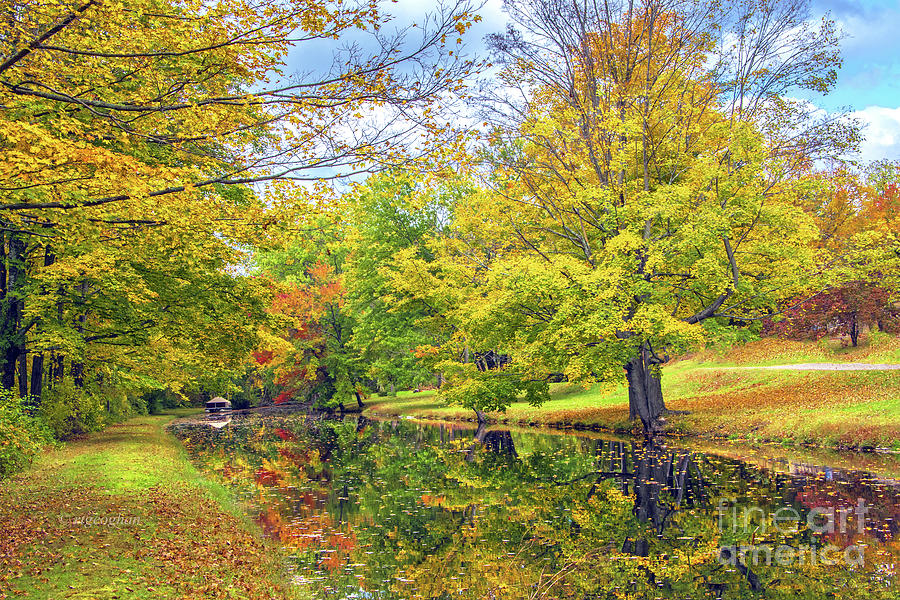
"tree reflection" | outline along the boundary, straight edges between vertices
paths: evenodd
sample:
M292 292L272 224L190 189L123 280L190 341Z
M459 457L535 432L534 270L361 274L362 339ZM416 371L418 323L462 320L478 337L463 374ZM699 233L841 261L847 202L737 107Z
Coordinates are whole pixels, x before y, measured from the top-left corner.
M291 552L294 579L312 595L393 598L757 598L824 598L838 590L867 597L890 597L895 591L889 565L895 561L896 489L863 476L831 471L830 477L781 475L735 461L672 447L655 440L637 442L522 433L480 426L476 429L450 425L431 427L401 421L383 422L360 419L345 422L253 421L229 430L185 430L181 432L196 462L247 498L261 527ZM755 564L746 556L722 556L722 550L753 544L786 545L793 548L829 544L842 548L862 540L872 546L866 570L839 564ZM806 526L782 534L764 526L766 517L780 507L790 507L802 518L828 502L848 507L859 496L871 503L873 527L862 532L816 533ZM758 507L742 521L739 507Z

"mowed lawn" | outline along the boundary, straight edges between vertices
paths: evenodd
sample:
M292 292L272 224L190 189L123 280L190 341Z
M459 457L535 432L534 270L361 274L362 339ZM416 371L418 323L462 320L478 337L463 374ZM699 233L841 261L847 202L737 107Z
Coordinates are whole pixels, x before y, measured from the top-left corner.
M125 598L284 598L287 592L278 581L284 580L278 550L263 539L245 519L224 488L204 480L188 460L180 443L163 429L174 415L140 417L45 452L28 470L0 484L0 598L79 598L102 599Z
M663 370L663 388L668 408L691 411L687 414L667 417L672 432L708 437L830 446L861 446L900 447L900 371L815 371L759 370L745 367L821 362L900 363L900 340L884 335L857 348L845 348L835 341L801 342L768 339L752 342L723 354L707 351L667 364ZM622 432L634 428L628 421L627 392L624 385L598 385L588 389L569 384L551 385L551 400L538 408L521 401L512 404L505 413L490 413L491 418L502 423L599 427ZM431 390L417 393L400 392L397 397L375 397L370 402L369 412L376 415L460 419L473 419L473 412L457 407L446 407Z

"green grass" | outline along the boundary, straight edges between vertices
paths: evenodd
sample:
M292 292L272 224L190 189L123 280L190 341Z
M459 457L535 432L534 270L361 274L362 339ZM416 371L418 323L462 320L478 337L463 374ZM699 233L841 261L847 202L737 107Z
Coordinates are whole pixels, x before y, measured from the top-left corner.
M176 414L140 417L64 445L43 455L28 470L0 484L0 520L7 532L0 541L0 597L32 598L278 598L286 596L279 550L264 540L225 488L204 478L190 463L181 444L163 428ZM120 521L114 525L95 522L105 517Z
M806 444L827 447L900 446L900 371L805 371L733 369L743 367L822 362L900 363L900 339L876 334L855 349L833 341L797 342L769 339L753 342L724 353L706 351L665 365L662 384L668 408L691 411L688 415L670 416L669 425L671 432L717 439L746 440L757 442L774 441L791 445ZM599 385L586 389L565 383L551 386L551 400L536 408L521 401L515 402L503 413L488 414L499 423L598 428L625 433L634 427L627 420L627 392L624 385ZM375 415L446 419L473 419L475 414L463 408L444 406L432 390L418 393L401 392L395 397L375 397L368 411Z

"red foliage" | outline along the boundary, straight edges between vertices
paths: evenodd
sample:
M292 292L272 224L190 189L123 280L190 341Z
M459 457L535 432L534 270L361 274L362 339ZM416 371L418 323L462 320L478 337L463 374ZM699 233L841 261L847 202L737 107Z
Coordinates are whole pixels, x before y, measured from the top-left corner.
M871 282L855 281L840 287L830 289L804 300L795 300L792 306L783 311L781 320L767 319L763 324L763 333L793 339L819 339L829 334L836 335L848 335L855 347L861 329L864 325L875 326L884 331L895 331L900 329L900 313L891 302L890 291Z
M256 471L254 475L255 481L261 485L270 486L278 485L282 479L281 475L277 472L260 467Z
M306 464L309 462L309 458L307 454L303 452L298 452L284 448L280 448L278 451L280 456L288 460L298 467Z
M274 356L274 351L266 350L253 351L252 355L257 364L262 365L268 364Z
M293 433L285 429L281 428L277 428L275 431L276 435L282 440L289 441L293 441L297 438Z
M279 404L287 403L291 400L293 396L294 390L286 389L280 393L274 400L274 404L278 405Z
M873 198L864 206L861 215L866 221L871 222L881 220L894 225L900 217L900 185L891 182L884 185L882 189L876 191Z
M298 550L314 550L319 557L318 562L320 567L335 570L344 568L350 554L357 546L356 536L350 526L335 524L327 514L318 512L296 516L287 521L273 506L257 515L256 521L267 537L280 541L282 545Z

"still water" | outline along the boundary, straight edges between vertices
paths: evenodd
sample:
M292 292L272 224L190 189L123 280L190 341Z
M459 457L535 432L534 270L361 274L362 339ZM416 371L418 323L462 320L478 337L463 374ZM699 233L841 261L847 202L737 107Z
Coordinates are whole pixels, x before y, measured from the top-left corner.
M685 446L673 441L646 443L636 440L501 429L479 429L458 425L360 419L338 421L250 417L217 429L204 424L176 426L198 468L234 491L266 535L277 541L289 556L287 576L309 596L327 598L816 598L900 598L896 575L900 510L900 462L892 458L837 457L827 464L819 458L764 451L753 455L733 451Z

